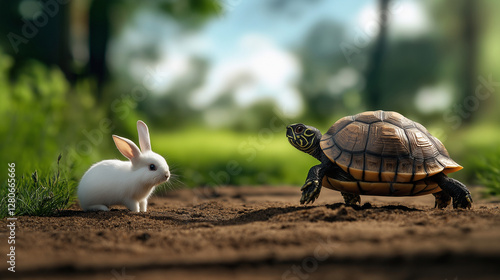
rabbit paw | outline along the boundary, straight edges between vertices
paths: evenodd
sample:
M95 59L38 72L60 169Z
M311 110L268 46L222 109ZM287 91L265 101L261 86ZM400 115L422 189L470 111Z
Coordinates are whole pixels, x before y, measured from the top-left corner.
M141 212L147 212L147 204L148 204L146 199L145 199L141 201L139 201L139 208Z
M139 212L139 202L134 200L128 200L124 201L124 204L130 211L135 212Z

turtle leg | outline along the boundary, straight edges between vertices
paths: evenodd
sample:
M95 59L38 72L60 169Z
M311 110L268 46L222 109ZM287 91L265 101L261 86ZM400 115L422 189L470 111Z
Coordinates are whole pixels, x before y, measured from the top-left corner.
M361 199L359 194L348 193L346 192L341 192L342 195L344 199L345 203L345 204L350 206L352 205L361 204Z
M442 209L446 208L451 202L451 196L447 193L443 191L439 191L441 192L433 193L433 194L435 198L435 208Z
M304 204L313 203L319 195L322 187L321 182L325 172L323 169L323 164L322 164L311 167L309 171L305 184L301 187L302 195L300 200L300 204Z
M469 191L464 184L454 179L450 178L441 172L431 177L440 187L441 189L453 198L453 208L460 208L465 209L471 207L473 201L471 195Z

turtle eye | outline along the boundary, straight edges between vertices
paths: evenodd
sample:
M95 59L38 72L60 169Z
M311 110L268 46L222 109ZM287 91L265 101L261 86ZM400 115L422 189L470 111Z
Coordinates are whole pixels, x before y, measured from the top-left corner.
M295 128L295 132L296 134L300 134L303 133L304 129L304 126L300 125Z
M149 170L154 171L157 169L155 165L156 164L150 164L149 169Z

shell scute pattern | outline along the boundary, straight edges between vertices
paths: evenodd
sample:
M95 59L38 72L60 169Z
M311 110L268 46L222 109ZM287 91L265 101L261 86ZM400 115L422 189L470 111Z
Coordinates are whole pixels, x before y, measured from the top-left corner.
M421 182L409 184L387 184L387 182L400 183L416 182L440 172L449 173L459 171L462 167L451 159L443 144L429 133L422 125L410 120L396 112L372 111L342 118L333 125L323 136L320 143L323 150L329 159L334 162L360 182L355 184L345 183L350 188L367 188L375 190L384 185L389 193L405 193L410 196L414 193L427 193L431 191L438 191L438 187L428 183ZM381 182L376 185L371 182ZM417 192L414 189L422 189Z

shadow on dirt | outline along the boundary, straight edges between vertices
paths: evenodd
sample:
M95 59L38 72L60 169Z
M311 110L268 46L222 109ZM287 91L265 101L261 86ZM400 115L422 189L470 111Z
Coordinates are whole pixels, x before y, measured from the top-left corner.
M253 210L241 210L231 218L227 219L218 219L219 204L208 203L189 209L185 209L179 214L175 212L167 213L164 215L158 215L150 216L151 219L168 221L181 225L188 225L192 227L203 227L241 225L256 222L270 221L286 223L304 221L316 222L323 221L330 222L351 221L369 219L376 219L381 214L391 215L396 212L416 212L421 210L400 205L392 205L377 207L372 206L370 203L366 203L361 206L356 205L352 206L347 206L343 203L338 203L322 206L301 206L271 207L263 209Z
M387 212L395 210L399 210L407 212L422 211L422 210L414 208L410 208L402 205L388 205L379 207L373 206L369 203L366 203L360 206L361 205L353 205L347 206L346 204L342 203L337 203L333 204L330 204L326 205L327 208L335 210L344 207L353 209L359 211L371 209L376 210Z
M126 209L110 209L110 211L93 211L85 212L81 210L60 210L55 213L52 217L77 217L104 220L111 218L127 217L132 215L148 217L151 214L147 213L135 213L130 211Z
M170 215L168 214L160 216L152 216L151 219L160 220L169 220L179 224L186 224L201 223L204 227L207 223L216 226L222 226L239 225L262 221L266 221L278 215L285 214L308 209L315 207L287 206L289 207L272 207L264 209L254 210L248 210L235 217L226 220L221 219L205 218L204 216L197 213L184 213L188 215L178 216L180 215ZM209 211L209 209L203 209Z
M53 216L60 217L77 217L104 220L131 216L132 215L162 221L167 221L179 225L199 226L202 227L240 225L256 222L267 221L273 219L277 221L289 222L301 220L334 222L337 221L354 221L362 217L365 219L381 213L385 213L390 214L394 212L416 212L421 210L400 205L372 206L369 202L362 205L356 205L348 206L343 203L336 203L323 206L299 206L271 207L263 209L253 210L242 209L232 217L224 219L218 219L222 210L219 203L215 202L211 202L198 205L189 209L165 212L133 213L124 209L112 209L108 212L86 212L75 210L61 210ZM295 212L299 213L296 215L286 215Z
M278 215L285 214L305 210L309 208L315 208L312 207L288 206L290 207L279 208L281 207L275 207L247 212L235 218L225 221L220 221L217 225L237 225L244 224L261 221L266 221Z

